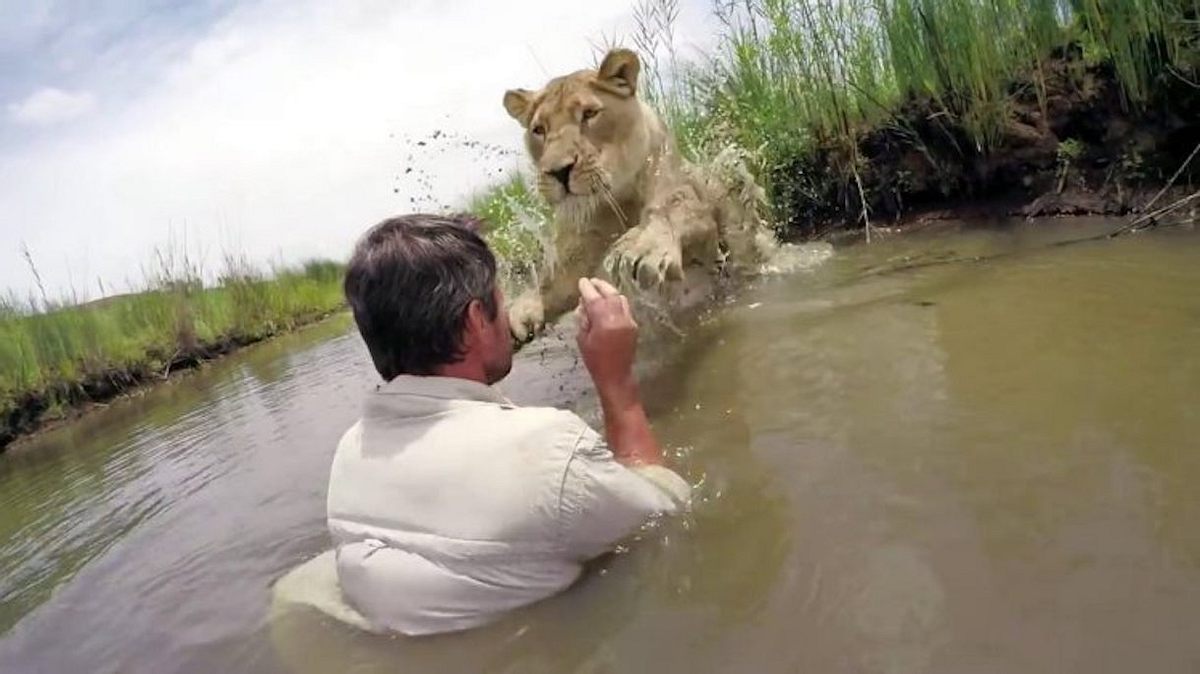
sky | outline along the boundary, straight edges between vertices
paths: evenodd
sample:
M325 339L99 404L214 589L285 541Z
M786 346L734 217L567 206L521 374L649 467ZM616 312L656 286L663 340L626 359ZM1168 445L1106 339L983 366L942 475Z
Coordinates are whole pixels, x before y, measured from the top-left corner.
M31 255L50 297L94 298L139 287L161 250L184 251L210 276L220 270L224 254L244 255L255 264L290 263L313 257L347 258L355 239L371 224L398 213L462 206L469 194L527 163L520 149L521 130L500 105L506 88L537 88L550 77L594 64L598 46L614 40L630 43L633 0L504 0L196 0L0 0L0 289L27 298L36 286L23 252ZM713 45L714 29L707 0L682 0L675 30L676 49L686 57L703 53Z

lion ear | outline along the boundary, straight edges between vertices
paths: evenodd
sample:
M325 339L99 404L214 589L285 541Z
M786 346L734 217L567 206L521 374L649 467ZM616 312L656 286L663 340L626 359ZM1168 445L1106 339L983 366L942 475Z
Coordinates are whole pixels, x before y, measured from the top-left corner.
M529 123L530 112L531 112L534 93L524 89L514 89L506 92L503 99L503 104L508 114L516 120L523 126L527 127Z
M624 97L630 97L636 94L638 77L640 70L640 61L638 55L629 49L618 48L609 51L604 58L598 69L597 84L608 91Z

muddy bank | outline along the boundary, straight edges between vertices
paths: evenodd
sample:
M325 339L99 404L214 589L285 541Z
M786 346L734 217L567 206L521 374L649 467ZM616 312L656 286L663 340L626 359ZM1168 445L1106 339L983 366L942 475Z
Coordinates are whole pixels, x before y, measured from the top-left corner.
M829 145L780 169L772 176L777 206L790 236L811 237L861 226L864 200L873 225L889 226L911 221L915 215L950 211L960 215L984 204L988 215L1124 215L1135 211L1168 182L1200 142L1200 89L1175 74L1164 70L1150 100L1138 108L1129 103L1110 64L1086 64L1078 47L1062 48L1028 76L1010 83L1005 121L986 147L977 144L964 119L968 103L950 95L941 100L911 98L882 125L859 131L855 147ZM1200 179L1200 160L1193 160L1174 180L1178 193L1193 192Z
M292 329L276 329L250 335L229 335L211 343L199 343L171 353L148 353L144 361L132 366L88 373L80 381L43 390L27 392L16 398L11 409L0 416L0 454L19 439L73 420L120 397L133 394L147 387L186 373L245 347L315 325L339 312L326 312L299 318Z

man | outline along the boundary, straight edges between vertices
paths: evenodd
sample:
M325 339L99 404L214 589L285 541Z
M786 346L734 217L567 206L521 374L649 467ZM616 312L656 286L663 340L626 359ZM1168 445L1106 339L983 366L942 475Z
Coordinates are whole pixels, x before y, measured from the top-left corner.
M371 229L358 244L346 274L345 291L361 334L384 383L367 400L361 420L344 435L333 460L328 497L328 523L336 545L336 571L343 599L374 629L418 635L468 629L568 588L580 574L583 562L605 552L655 514L672 512L687 499L688 485L662 465L662 451L649 427L632 370L638 332L626 299L604 280L580 279L578 348L599 395L604 419L604 439L568 410L516 407L491 386L506 377L512 365L512 345L494 257L468 218L413 215L389 219Z

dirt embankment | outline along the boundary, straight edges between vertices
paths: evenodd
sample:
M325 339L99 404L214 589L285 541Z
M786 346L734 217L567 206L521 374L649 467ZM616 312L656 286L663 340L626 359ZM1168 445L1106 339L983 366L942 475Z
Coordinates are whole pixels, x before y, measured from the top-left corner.
M858 163L853 163L850 148L826 147L774 174L777 204L792 234L809 237L860 226L864 196L873 225L890 225L932 209L948 209L986 202L992 214L1025 215L1119 215L1129 213L1169 180L1200 142L1200 89L1173 73L1164 70L1149 101L1141 106L1130 106L1111 66L1086 65L1078 48L1068 47L1051 56L1034 75L1010 83L1005 122L985 148L977 145L951 97L939 103L928 99L909 99L886 124L858 133ZM1200 183L1200 159L1194 159L1175 181L1180 189ZM857 166L857 181L850 166Z

